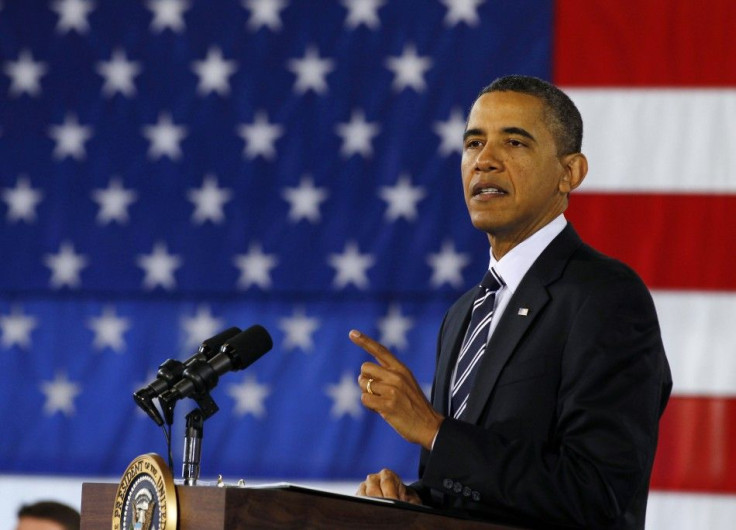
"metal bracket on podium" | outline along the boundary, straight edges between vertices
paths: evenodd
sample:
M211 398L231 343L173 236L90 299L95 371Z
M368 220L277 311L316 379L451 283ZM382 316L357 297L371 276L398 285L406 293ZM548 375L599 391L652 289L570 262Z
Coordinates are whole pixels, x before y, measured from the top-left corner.
M203 433L204 417L200 409L195 409L186 416L186 425L183 456L182 477L184 480L184 485L195 486L199 478L200 471L201 449Z
M182 475L185 485L196 485L199 478L204 421L219 411L219 407L207 392L201 392L192 396L199 408L192 410L186 417L186 421L183 456ZM176 396L170 393L165 393L160 399L165 419L167 425L172 425L174 417L174 408L177 400Z

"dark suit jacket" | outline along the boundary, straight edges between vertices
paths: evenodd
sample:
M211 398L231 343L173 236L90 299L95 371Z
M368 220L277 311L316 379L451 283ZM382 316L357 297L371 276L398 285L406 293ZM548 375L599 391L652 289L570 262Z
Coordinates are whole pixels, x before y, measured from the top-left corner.
M568 527L620 529L643 528L650 475L657 443L659 421L673 386L653 302L647 288L631 269L584 244L569 223L533 264L505 309L481 362L467 410L459 420L448 418L443 422L431 453L422 450L419 481L413 485L427 504L501 522L541 528ZM446 314L438 339L437 365L432 395L434 408L447 415L449 378L470 317L471 304L476 293L475 288L461 297Z

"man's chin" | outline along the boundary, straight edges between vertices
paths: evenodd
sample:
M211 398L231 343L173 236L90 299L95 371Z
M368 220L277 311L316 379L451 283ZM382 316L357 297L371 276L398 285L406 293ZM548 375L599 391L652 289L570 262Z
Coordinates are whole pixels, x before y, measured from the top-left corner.
M497 220L491 219L486 215L470 215L472 225L478 230L485 233L489 234L494 232L499 229L499 224Z

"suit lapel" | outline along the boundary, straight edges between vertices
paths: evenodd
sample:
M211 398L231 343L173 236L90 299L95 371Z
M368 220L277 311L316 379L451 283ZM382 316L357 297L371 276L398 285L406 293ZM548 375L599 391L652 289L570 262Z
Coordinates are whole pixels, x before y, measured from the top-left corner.
M546 305L549 299L546 289L534 279L530 278L529 282L525 279L509 302L486 349L486 353L481 360L473 387L470 393L466 410L460 419L473 423L478 421L502 370L508 361L520 340ZM518 315L518 308L524 308L529 312L525 315Z
M533 324L549 301L547 286L559 278L572 253L582 242L569 223L561 233L552 241L535 262L524 277L519 286L507 305L488 345L487 352L481 360L473 387L469 395L468 406L460 419L472 423L477 423L488 401L502 371L522 338Z

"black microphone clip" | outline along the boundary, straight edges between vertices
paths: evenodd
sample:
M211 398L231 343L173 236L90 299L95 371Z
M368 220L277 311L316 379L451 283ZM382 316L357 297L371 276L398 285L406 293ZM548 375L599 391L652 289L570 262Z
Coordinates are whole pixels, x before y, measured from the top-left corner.
M134 400L158 426L164 425L164 420L155 405L153 400L158 398L181 380L186 370L192 365L206 362L218 354L222 345L229 339L239 334L241 330L236 327L231 327L204 341L193 356L183 362L173 359L166 359L159 367L156 379L148 385L140 389L133 394Z
M173 408L176 401L190 396L197 402L205 419L217 412L218 408L209 395L209 391L217 385L220 376L230 371L238 371L246 368L272 348L273 344L272 340L266 329L259 325L254 325L224 342L217 354L206 360L198 359L187 366L182 373L180 380L169 388L159 396L165 415L173 415Z

